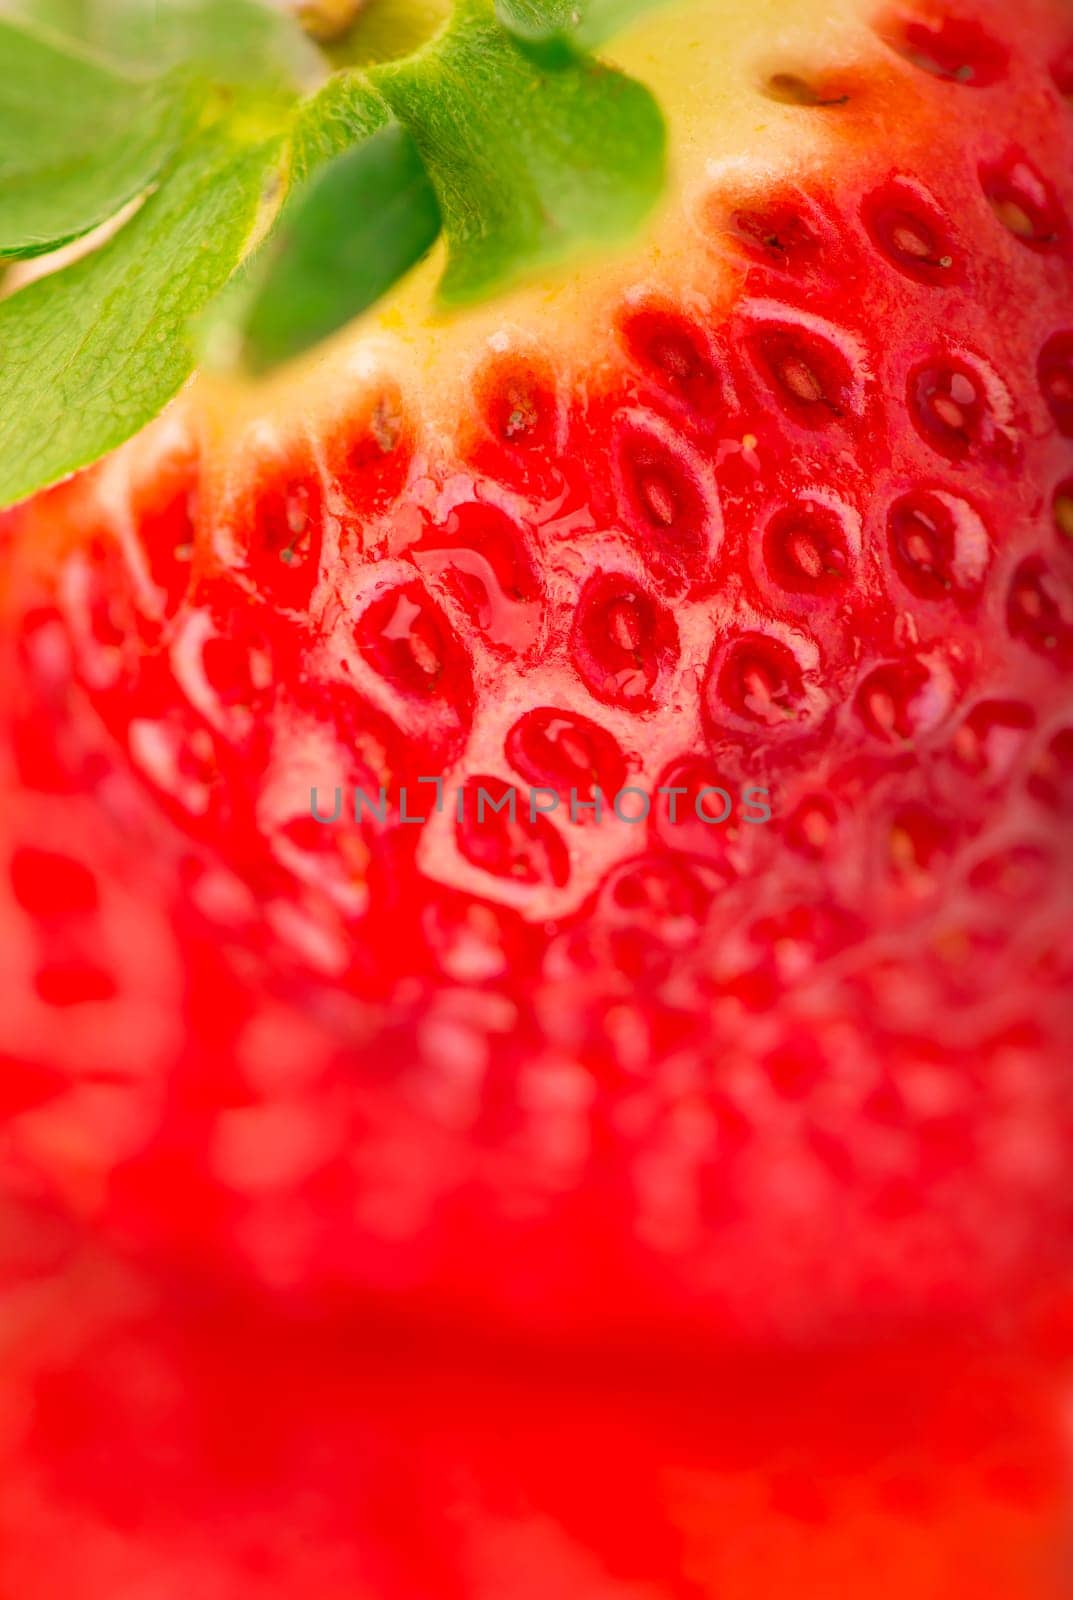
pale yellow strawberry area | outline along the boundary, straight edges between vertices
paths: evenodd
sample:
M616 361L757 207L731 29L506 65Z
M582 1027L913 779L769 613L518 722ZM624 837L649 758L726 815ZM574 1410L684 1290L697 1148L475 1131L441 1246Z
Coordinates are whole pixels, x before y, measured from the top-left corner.
M733 262L704 249L703 203L712 190L724 186L745 194L838 160L838 109L785 103L769 92L771 76L791 73L807 82L833 72L858 72L874 62L889 73L894 59L870 26L876 0L678 0L654 11L605 49L604 56L651 87L664 109L670 132L671 182L664 200L643 237L627 248L588 261L471 310L446 316L436 306L436 286L444 265L443 245L387 299L308 361L251 390L216 378L197 379L192 400L220 444L233 446L252 424L263 443L266 428L289 432L296 422L319 430L326 413L360 405L361 391L396 382L430 436L450 436L468 393L472 373L490 349L544 347L554 352L556 370L568 384L576 361L591 359L594 334L608 328L624 295L658 291L714 305L734 286Z

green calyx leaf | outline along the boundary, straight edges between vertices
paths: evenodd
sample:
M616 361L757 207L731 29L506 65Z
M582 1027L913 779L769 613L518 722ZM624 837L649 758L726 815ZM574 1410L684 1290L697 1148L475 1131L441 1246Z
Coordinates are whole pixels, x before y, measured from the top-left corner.
M564 260L585 247L618 243L642 223L661 193L664 178L665 128L656 101L642 85L592 59L580 58L553 72L543 70L496 21L490 0L457 0L453 24L429 49L408 60L375 68L371 78L417 142L439 196L450 255L440 294L447 305L468 303Z
M448 259L439 294L445 308L471 302L594 247L617 243L637 229L659 198L664 177L665 131L659 108L645 87L582 52L581 44L653 0L579 0L581 21L563 44L559 0L451 0L406 0L433 25L410 54L369 64L370 17L393 0L370 0L352 57L364 64L334 73L270 0L27 0L0 0L0 59L0 258L40 254L112 221L106 242L0 300L0 506L18 499L105 454L150 420L185 381L201 348L260 373L300 354L367 309L425 254L443 229ZM300 100L294 81L328 81Z
M260 211L265 177L282 153L280 141L254 148L237 148L224 132L211 131L186 149L164 184L107 244L70 266L37 280L0 303L0 350L4 351L0 390L0 504L8 504L107 453L152 419L180 387L194 365L192 322L229 279L248 248Z
M0 257L34 256L84 234L114 216L128 202L149 187L177 148L193 112L188 84L176 73L145 83L118 72L80 50L0 18Z
M250 372L263 372L310 349L370 306L432 247L442 226L436 196L412 137L392 119L316 172L291 198L263 252L264 260L253 263L250 292L240 318L240 361Z
M443 224L448 246L448 265L439 290L446 307L470 303L562 261L586 246L611 243L633 233L662 191L665 131L658 107L643 86L584 56L547 73L497 24L488 0L458 0L451 24L430 46L405 59L334 79L302 109L294 136L294 173L299 182L250 275L249 292L228 297L231 338L216 321L209 349L258 373L306 350L367 308L428 251Z
M221 83L291 91L314 86L325 70L319 54L286 10L263 0L0 0L0 11L78 43L130 72L156 76L175 66L193 67L200 75Z

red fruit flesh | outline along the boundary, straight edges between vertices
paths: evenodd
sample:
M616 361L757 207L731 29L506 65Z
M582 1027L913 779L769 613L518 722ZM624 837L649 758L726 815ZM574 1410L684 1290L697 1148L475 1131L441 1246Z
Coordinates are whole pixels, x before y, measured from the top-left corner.
M24 507L9 523L13 660L0 930L15 958L0 977L15 1092L1 1146L8 1183L63 1199L122 1238L241 1268L300 1301L381 1299L438 1316L565 1333L804 1339L879 1323L970 1314L1071 1263L1073 842L1073 562L1064 489L1072 475L1073 118L1053 71L1071 31L1057 6L992 3L955 18L900 13L856 40L840 78L764 104L816 150L782 177L715 167L674 201L664 264L640 256L559 343L565 311L470 342L448 400L364 332L278 411L226 426L201 388L114 460ZM528 814L529 785L561 794L557 810Z
M735 1362L718 1375L661 1360L564 1362L544 1354L504 1365L493 1343L428 1349L366 1330L359 1353L352 1337L262 1316L244 1300L177 1294L76 1246L61 1231L6 1214L0 1318L0 1591L28 1600L198 1595L210 1600L504 1600L769 1600L785 1593L811 1600L1062 1600L1068 1593L1068 1442L1062 1432L1063 1376L1036 1352L894 1345L881 1353Z

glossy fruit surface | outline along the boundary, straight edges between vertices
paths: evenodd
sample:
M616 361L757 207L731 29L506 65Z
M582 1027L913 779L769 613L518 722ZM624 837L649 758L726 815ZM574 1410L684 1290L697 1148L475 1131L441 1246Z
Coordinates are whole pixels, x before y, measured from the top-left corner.
M620 57L661 92L671 123L677 187L641 247L447 323L429 322L422 274L323 356L254 396L201 381L155 426L103 465L12 513L7 525L10 696L0 922L5 934L3 1164L11 1186L55 1197L121 1239L247 1276L301 1303L386 1301L446 1319L543 1331L792 1340L989 1308L1068 1262L1070 1121L1073 504L1073 119L1065 94L1069 15L1049 3L880 16L796 0L746 18L698 1L639 29Z

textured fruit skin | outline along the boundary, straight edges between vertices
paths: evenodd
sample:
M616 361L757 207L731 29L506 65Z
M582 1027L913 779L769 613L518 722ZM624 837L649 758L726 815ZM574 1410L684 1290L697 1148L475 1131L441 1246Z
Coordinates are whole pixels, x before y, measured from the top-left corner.
M872 56L828 80L773 85L789 116L828 118L825 159L775 185L721 174L674 221L685 278L642 283L588 333L585 371L564 386L555 348L509 335L482 352L450 434L428 428L413 390L387 385L326 424L253 429L240 448L221 447L194 396L105 466L43 496L8 519L11 705L1 924L15 958L6 971L2 1157L9 1187L56 1196L121 1239L243 1274L303 1304L378 1304L549 1334L805 1339L894 1322L974 1315L1069 1267L1073 666L1073 116L1067 98L1068 12L994 3L953 22L881 18ZM505 785L676 787L769 790L772 822L672 823L662 798L645 824L552 818L406 824L433 800L417 781L440 774L452 795ZM321 828L309 815L309 787L388 790L389 817Z
M985 1349L970 1340L937 1352L930 1341L873 1352L739 1361L717 1374L661 1360L564 1362L547 1353L504 1364L495 1343L439 1347L432 1363L425 1342L291 1324L227 1295L191 1297L120 1266L39 1217L5 1214L0 1283L0 1591L29 1600L205 1597L209 1600L431 1600L503 1600L770 1600L787 1591L808 1600L1064 1600L1068 1593L1068 1442L1061 1425L1069 1378L1040 1347Z

